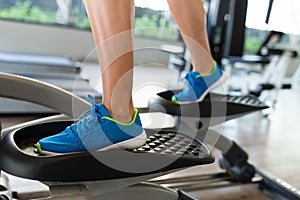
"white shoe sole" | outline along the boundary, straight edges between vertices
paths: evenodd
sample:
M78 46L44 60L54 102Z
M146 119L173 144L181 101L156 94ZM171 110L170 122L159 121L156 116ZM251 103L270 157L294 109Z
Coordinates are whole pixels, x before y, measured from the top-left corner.
M95 151L102 151L114 149L134 149L138 148L142 146L146 143L147 136L145 130L143 130L143 132L139 135L138 136L128 140L124 141L111 145L108 146L97 150ZM42 150L42 153L49 156L62 155L70 154L75 153L81 153L79 152L62 153L58 153Z
M128 140L124 141L111 145L108 146L100 149L97 151L103 151L113 149L134 149L138 148L142 146L146 143L147 136L145 130L143 130L143 132L139 135L138 136Z

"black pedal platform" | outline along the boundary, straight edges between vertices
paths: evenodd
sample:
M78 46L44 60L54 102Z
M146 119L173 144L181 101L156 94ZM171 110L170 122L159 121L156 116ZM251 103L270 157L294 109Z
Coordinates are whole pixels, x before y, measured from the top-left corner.
M109 180L136 177L154 174L162 174L175 171L192 166L208 164L215 161L210 151L204 144L199 141L179 133L167 131L146 130L148 137L144 146L134 150L124 150L116 149L112 150L65 154L52 156L39 156L33 153L33 145L41 138L55 134L62 131L68 126L74 122L71 121L63 121L34 125L19 129L6 135L0 142L0 169L10 174L17 176L35 180L53 182L73 182Z
M161 112L176 116L197 117L216 117L236 115L240 115L268 108L268 106L262 102L256 97L251 95L241 96L225 95L214 93L210 93L206 96L204 100L200 102L179 104L171 102L171 99L175 92L169 91L164 92L159 93L154 97L152 97L149 101L148 107L151 112Z
M133 152L147 152L152 153L165 154L177 156L196 157L205 157L208 153L209 152L205 146L201 143L193 140L184 135L172 132L166 132L160 131L162 132L156 133L148 137L145 145L144 146L137 149L133 150Z

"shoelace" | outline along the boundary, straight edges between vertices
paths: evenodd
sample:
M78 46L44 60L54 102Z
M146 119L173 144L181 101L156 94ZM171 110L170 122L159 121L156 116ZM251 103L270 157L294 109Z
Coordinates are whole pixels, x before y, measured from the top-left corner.
M86 96L86 100L90 102L92 106L92 108L91 109L84 112L77 118L76 123L71 126L71 129L74 134L75 130L74 127L83 127L88 130L89 126L88 124L91 122L94 122L98 120L97 118L96 109L97 104L95 102L92 96L91 95L87 95L89 96ZM85 117L88 113L90 116ZM101 112L98 114L102 115Z

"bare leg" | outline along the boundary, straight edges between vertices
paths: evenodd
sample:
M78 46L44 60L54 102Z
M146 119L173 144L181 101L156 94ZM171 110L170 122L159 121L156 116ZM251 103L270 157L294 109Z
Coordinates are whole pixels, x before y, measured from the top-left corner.
M91 24L94 37L98 52L98 55L101 67L103 88L103 103L114 119L124 123L130 122L134 114L134 110L132 100L133 64L133 31L134 9L134 0L85 0L85 4Z
M168 0L168 3L173 16L179 28L185 42L191 54L192 58L192 63L194 67L194 70L200 72L200 74L207 74L211 72L214 66L213 60L210 49L207 37L206 26L206 14L201 0Z

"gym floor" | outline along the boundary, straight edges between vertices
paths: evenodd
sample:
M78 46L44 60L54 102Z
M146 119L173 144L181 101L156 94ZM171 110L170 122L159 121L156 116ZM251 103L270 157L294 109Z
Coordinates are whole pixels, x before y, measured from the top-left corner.
M300 148L299 144L300 138L300 129L298 125L299 121L298 113L300 113L300 94L299 89L293 89L291 90L282 90L279 95L275 110L272 111L268 117L264 117L262 112L254 113L244 117L226 122L224 126L223 134L229 138L235 141L246 150L249 156L249 162L253 164L260 169L281 179L294 186L299 190L300 188L300 170L299 166L300 162ZM256 185L243 185L239 186L204 190L190 191L205 200L222 199L227 200L261 200L270 199L260 191ZM213 173L220 170L217 161L212 165L196 167L170 175L169 177L188 175L195 175ZM217 150L214 154L218 156Z
M300 139L300 127L298 126L299 120L298 113L300 113L300 88L292 88L294 89L280 91L275 109L266 117L262 112L258 112L233 120L226 122L223 128L223 134L235 141L248 152L250 159L250 163L263 170L285 181L300 190L300 170L299 166L300 162L300 147L299 143ZM269 199L258 189L257 185L239 185L239 186L202 190L187 191L199 196L203 200L221 199L228 200L242 199L247 200L253 199L260 200ZM217 162L211 165L194 167L183 171L168 175L166 177L178 177L188 175L196 175L209 173L213 173L220 170ZM16 124L33 119L43 117L40 115L23 115L19 116L9 115L0 115L0 120L4 128ZM36 184L27 184L24 189L24 182L20 182L19 187L23 187L23 190L37 190ZM213 151L217 158L219 153L218 151Z

